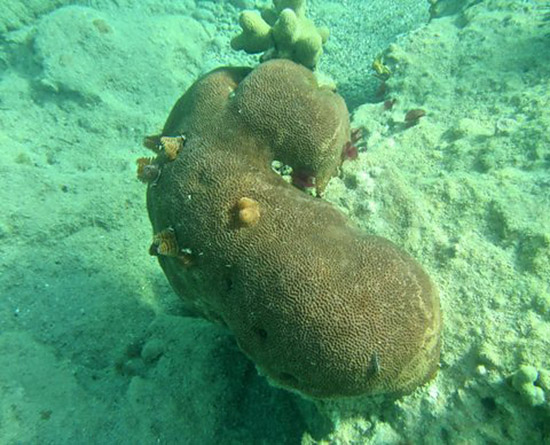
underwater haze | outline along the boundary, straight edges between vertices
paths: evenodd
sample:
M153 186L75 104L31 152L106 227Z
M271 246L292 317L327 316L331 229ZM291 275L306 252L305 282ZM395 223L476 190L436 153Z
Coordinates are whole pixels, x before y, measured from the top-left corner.
M333 204L365 232L390 239L420 262L439 289L443 326L440 365L435 378L400 398L381 395L341 400L313 400L271 385L241 351L229 330L198 317L172 290L155 256L148 255L153 235L146 207L146 186L136 178L136 159L151 154L142 144L144 136L159 133L174 103L198 77L219 66L256 66L260 57L232 50L230 40L240 32L239 13L271 5L269 0L3 0L0 4L0 202L0 444L550 444L550 2L536 0L309 0L306 13L315 23L331 30L316 72L335 83L349 109L352 129L360 129L357 158L345 161L338 176L332 178L321 198Z

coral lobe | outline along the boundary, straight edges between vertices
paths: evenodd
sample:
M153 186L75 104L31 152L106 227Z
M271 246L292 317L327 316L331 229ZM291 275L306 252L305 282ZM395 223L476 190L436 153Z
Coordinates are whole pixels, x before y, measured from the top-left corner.
M235 335L240 347L273 383L312 397L329 398L388 392L409 392L432 377L438 368L441 320L437 290L415 259L387 240L362 233L331 205L288 184L270 167L275 159L299 171L310 172L319 195L342 161L342 150L351 139L347 109L340 96L318 86L310 71L287 60L272 60L254 69L222 67L202 77L176 102L161 136L187 135L186 143L173 160L164 159L157 185L148 184L147 209L154 229L163 235L166 242L178 240L186 245L177 255L161 254L159 237L154 244L159 261L175 291L206 318L228 327ZM184 251L201 260L189 268L182 258Z

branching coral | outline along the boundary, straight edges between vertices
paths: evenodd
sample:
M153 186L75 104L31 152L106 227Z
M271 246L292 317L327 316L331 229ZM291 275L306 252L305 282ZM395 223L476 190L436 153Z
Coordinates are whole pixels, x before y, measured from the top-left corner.
M275 0L272 8L262 11L261 15L255 11L243 11L240 16L241 33L232 39L231 45L234 50L243 50L249 54L262 53L262 61L274 58L286 58L310 68L315 68L323 51L323 44L327 41L329 34L328 28L323 27L317 28L311 20L305 16L306 4L305 0Z

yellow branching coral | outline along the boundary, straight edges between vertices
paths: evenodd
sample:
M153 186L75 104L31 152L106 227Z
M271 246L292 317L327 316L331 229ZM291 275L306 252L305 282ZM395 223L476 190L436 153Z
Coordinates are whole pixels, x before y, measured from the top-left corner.
M243 50L249 54L262 53L262 61L274 58L286 58L312 69L316 66L323 51L323 45L329 37L329 30L325 27L318 28L305 14L306 6L305 0L275 0L272 8L262 11L261 15L255 11L243 11L240 16L241 33L233 38L231 45L234 50Z

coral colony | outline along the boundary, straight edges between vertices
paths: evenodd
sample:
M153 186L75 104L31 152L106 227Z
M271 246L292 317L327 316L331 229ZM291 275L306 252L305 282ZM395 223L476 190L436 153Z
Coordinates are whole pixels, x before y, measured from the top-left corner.
M199 78L175 104L160 135L145 138L145 145L155 152L155 157L138 159L138 176L147 186L147 209L155 233L149 253L156 256L176 293L206 318L229 328L234 334L240 347L273 384L316 398L339 398L366 394L410 392L436 375L439 361L441 318L437 289L418 263L409 255L388 240L361 232L334 206L301 190L302 186L312 186L319 197L344 160L356 157L358 134L350 131L348 110L342 98L329 88L319 86L311 69L316 65L329 31L318 29L305 16L305 1L279 1L262 15L246 11L241 17L242 33L233 40L232 47L252 53L263 52L262 63L255 67L221 67ZM284 180L271 166L275 161L292 168L294 184ZM422 116L417 111L409 122L414 123Z

